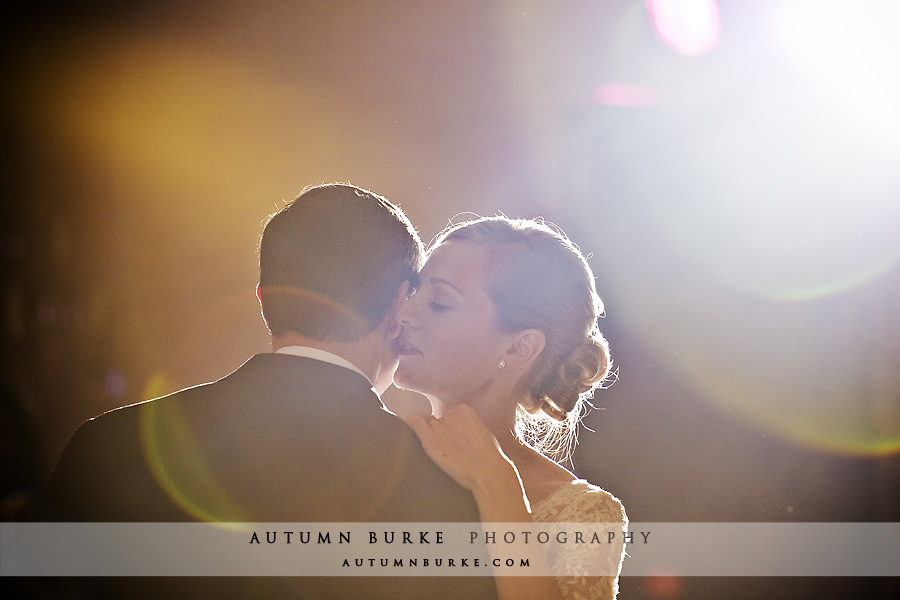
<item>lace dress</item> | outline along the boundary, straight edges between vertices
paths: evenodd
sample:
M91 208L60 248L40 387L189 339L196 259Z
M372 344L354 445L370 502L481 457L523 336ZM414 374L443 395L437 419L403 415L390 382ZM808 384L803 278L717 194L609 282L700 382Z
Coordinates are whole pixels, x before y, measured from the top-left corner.
M559 550L548 557L553 570L559 574L556 578L564 598L568 600L613 600L618 593L618 576L624 555L623 532L627 530L627 517L621 502L610 493L583 480L575 480L533 506L533 521L541 523L576 522L606 524L602 531L616 531L616 541L612 543L592 544L587 543L558 545ZM589 576L597 572L615 573L615 576Z

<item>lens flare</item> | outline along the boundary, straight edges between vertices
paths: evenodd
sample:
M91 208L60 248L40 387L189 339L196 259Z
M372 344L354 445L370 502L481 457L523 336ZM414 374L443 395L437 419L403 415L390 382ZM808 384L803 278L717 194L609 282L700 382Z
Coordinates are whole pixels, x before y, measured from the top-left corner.
M650 351L667 372L714 407L765 432L774 433L797 444L822 451L849 456L884 456L900 452L900 378L895 358L900 355L900 322L891 309L898 290L888 275L852 292L801 302L780 302L752 296L722 285L678 255L652 249L641 255L644 271L622 270L610 262L610 286L629 297L629 305L618 310L626 328L638 330Z
M679 53L686 56L699 56L711 52L718 42L720 35L720 22L717 2L713 0L647 0L647 7L656 32L665 43Z
M177 411L167 409L162 419L160 402L147 402L141 405L139 432L145 457L158 483L181 508L198 520L214 522L246 522L252 520L239 502L232 498L218 480L204 459L205 453L198 446L188 426Z

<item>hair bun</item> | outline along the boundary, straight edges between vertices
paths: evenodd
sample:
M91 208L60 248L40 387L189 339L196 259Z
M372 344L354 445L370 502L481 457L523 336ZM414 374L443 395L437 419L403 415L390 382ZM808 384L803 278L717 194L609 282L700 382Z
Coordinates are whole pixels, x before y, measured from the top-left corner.
M567 420L569 414L579 406L579 400L590 393L608 377L610 360L607 342L598 331L593 331L563 360L543 391L541 409L550 417L559 421Z

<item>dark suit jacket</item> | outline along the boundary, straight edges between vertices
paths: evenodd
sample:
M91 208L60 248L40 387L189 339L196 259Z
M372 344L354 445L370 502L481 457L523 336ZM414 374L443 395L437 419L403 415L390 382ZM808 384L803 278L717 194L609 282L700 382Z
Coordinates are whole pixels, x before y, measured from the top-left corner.
M260 354L221 380L181 391L165 397L111 411L82 425L64 450L34 520L53 521L173 522L202 520L254 522L479 521L472 495L456 484L429 460L409 427L384 410L366 378L350 370L316 360L281 354ZM349 598L459 597L480 598L494 595L491 577L274 578L246 579L226 578L215 594L236 597ZM207 586L204 594L223 581L217 578L167 578L167 595L191 596L202 593L188 586ZM133 580L109 580L129 587Z

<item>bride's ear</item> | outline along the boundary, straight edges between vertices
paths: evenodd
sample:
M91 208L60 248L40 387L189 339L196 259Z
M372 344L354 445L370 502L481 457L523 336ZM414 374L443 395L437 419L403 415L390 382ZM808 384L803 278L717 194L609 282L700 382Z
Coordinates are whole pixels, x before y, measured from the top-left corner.
M527 329L517 333L514 338L512 343L506 352L503 362L507 368L526 368L540 355L546 344L546 338L544 332L538 329Z

